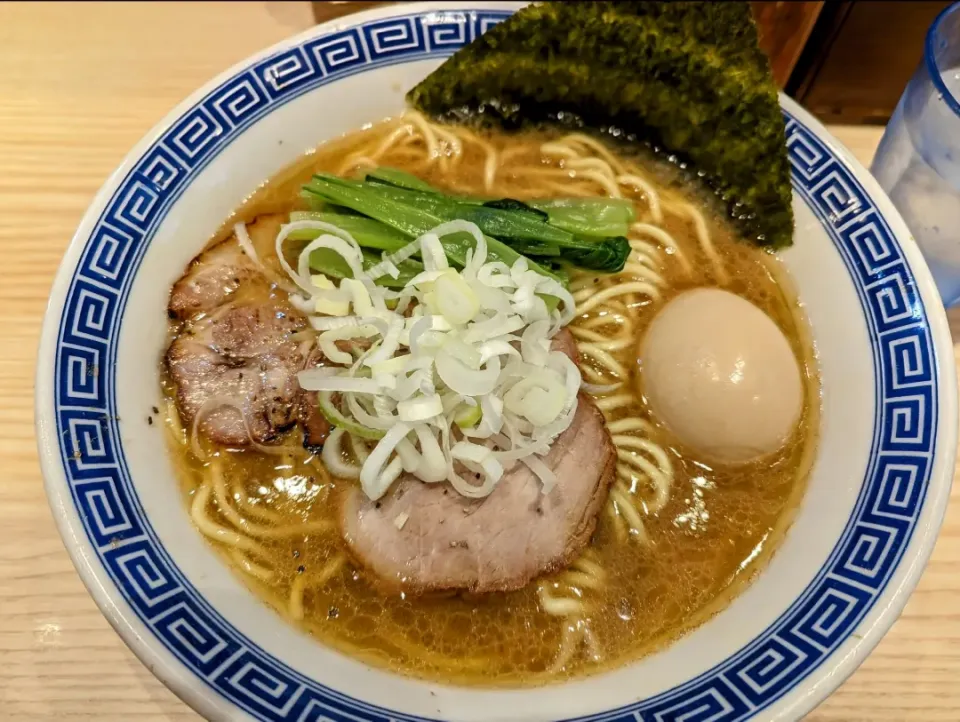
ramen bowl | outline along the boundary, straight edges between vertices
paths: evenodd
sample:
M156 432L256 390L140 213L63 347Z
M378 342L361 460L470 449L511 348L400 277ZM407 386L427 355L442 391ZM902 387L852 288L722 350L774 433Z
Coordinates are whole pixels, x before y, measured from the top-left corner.
M908 231L873 179L812 117L787 98L782 98L796 214L796 244L781 255L811 328L821 379L820 441L803 500L779 550L755 581L718 614L671 645L636 662L584 679L524 689L483 689L420 681L368 666L303 635L256 599L190 525L155 416L162 400L155 377L168 336L163 312L171 285L202 244L257 186L321 142L401 110L407 90L448 56L509 14L514 4L429 3L377 9L313 29L241 63L190 97L134 148L97 196L76 233L57 276L44 326L37 375L37 428L47 492L64 541L83 579L102 611L139 658L186 702L209 718L277 720L683 720L795 719L811 709L859 665L900 613L933 547L951 485L957 429L956 380L950 335L934 284Z

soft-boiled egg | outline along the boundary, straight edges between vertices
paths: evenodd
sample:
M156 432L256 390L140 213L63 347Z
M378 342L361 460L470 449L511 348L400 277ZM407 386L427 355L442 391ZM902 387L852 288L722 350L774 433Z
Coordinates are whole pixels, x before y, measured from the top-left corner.
M684 292L667 303L656 315L640 343L638 382L653 414L685 445L702 454L705 461L741 464L767 456L785 445L797 424L803 407L801 369L783 332L760 308L733 293L713 288L700 288Z

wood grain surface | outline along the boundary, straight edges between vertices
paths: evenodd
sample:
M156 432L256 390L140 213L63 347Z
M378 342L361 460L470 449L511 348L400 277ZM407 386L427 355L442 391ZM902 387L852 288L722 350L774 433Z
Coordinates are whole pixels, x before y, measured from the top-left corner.
M311 25L310 3L235 2L203 4L0 4L0 471L0 720L191 720L197 716L143 668L101 616L73 569L55 529L43 492L33 432L33 387L38 336L50 284L64 249L92 196L132 145L181 99L216 74L255 51ZM960 718L960 505L956 490L941 538L921 582L899 621L863 666L808 720L956 720ZM864 163L871 157L881 132L875 128L833 129ZM960 314L950 319L960 339Z

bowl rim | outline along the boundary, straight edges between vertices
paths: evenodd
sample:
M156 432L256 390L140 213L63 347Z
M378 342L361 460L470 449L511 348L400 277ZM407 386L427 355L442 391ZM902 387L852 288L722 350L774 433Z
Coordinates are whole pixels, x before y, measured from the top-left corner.
M207 716L219 717L240 707L163 650L164 645L141 620L123 609L128 603L91 549L83 529L73 517L77 511L67 485L65 467L57 442L60 432L55 411L56 388L50 369L55 366L59 328L69 289L80 268L81 257L100 218L137 165L162 136L212 92L259 63L298 48L310 40L380 20L452 11L466 14L471 23L478 15L502 16L502 9L518 7L516 3L449 2L445 3L414 3L376 8L318 25L237 63L185 99L141 139L102 186L81 221L56 274L44 319L37 365L36 428L46 492L61 535L80 576L103 613L140 660L188 704ZM956 371L949 328L931 277L905 225L874 179L826 129L788 98L780 98L788 117L788 138L799 138L804 154L826 153L863 193L863 200L871 203L894 248L902 253L907 271L917 286L916 301L925 310L933 357L933 395L940 408L935 421L945 424L947 438L956 439L957 421ZM928 510L924 526L904 542L902 552L911 551L908 571L894 588L881 589L858 621L850 625L844 640L868 615L873 619L854 648L840 659L829 650L806 674L819 680L816 685L797 680L768 704L775 704L778 716L793 717L810 710L855 670L899 615L933 548L949 495L956 447L941 447L929 456L942 470L939 479L931 479L920 505ZM657 699L690 687L695 679L657 695ZM590 715L591 719L633 710L633 706ZM409 715L379 709L396 719L414 719ZM891 567L887 582L904 563L902 557ZM429 56L407 57L403 62L440 55L436 52ZM767 630L742 648L738 655L756 642ZM373 710L375 706L356 700L363 709ZM769 707L752 707L751 714ZM917 509L917 523L924 512Z

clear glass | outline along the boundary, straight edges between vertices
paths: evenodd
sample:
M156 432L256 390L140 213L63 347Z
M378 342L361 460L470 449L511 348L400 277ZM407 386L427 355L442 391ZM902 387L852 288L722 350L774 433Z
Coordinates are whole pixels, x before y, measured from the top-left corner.
M906 88L888 124L872 164L871 170L910 228L931 270L945 305L952 305L960 301L960 2L942 11L927 33L923 59Z

